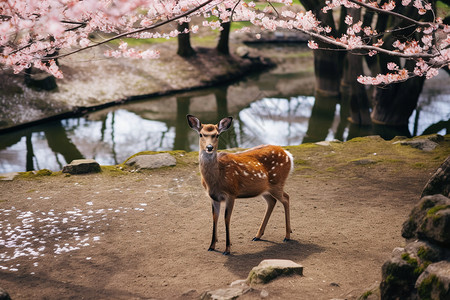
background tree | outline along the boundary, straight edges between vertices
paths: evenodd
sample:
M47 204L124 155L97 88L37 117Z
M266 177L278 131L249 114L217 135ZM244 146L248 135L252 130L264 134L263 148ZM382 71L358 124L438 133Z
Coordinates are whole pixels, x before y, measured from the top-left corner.
M389 72L387 66L389 62L393 62L401 68L413 70L416 62L412 60L405 60L382 53L374 57L368 55L362 56L368 51L356 50L343 52L337 51L336 47L329 47L327 42L319 39L318 44L319 49L314 50L314 58L316 82L316 97L337 96L343 107L349 107L349 120L353 123L360 125L380 124L393 126L397 128L397 134L403 134L408 135L408 120L416 106L424 83L425 77L416 76L404 81L366 90L357 80L358 76L364 73L363 68L364 58L373 76L379 73L385 74ZM323 27L329 26L331 36L341 36L351 30L353 25L360 23L360 28L368 28L374 23L373 27L377 33L375 39L384 41L382 48L391 51L395 51L393 45L396 40L405 43L419 40L422 34L416 31L420 26L389 12L393 12L410 18L414 20L431 22L434 16L431 10L419 16L419 10L412 6L403 6L400 0L392 1L395 5L395 9L376 14L373 10L341 6L339 10L334 9L333 14L338 15L333 18L331 12L323 13L322 9L325 5L325 1L299 0L307 9L313 11ZM379 7L390 2L388 1L379 1ZM362 30L356 36L363 36ZM435 1L429 2L435 7Z
M189 23L187 22L181 22L183 23L178 23L178 28L176 29L180 32L178 35L178 48L177 53L179 56L187 58L188 57L195 55L195 50L191 47L189 28Z

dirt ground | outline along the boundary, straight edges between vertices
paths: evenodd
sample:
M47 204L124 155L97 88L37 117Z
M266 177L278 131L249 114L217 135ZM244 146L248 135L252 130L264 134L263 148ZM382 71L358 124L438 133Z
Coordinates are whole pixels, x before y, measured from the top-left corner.
M264 259L289 259L304 265L304 276L281 277L265 285L257 285L241 299L259 299L262 290L268 291L268 299L355 299L381 279L381 266L395 247L404 245L400 227L419 198L421 191L429 177L450 153L450 135L444 142L430 153L375 138L360 138L344 143L333 143L329 146L305 145L288 148L295 157L295 171L288 180L286 190L291 198L292 241L284 244L284 215L282 206L277 204L261 242L252 242L263 216L266 204L262 198L237 199L231 222L232 254L224 257L225 238L223 217L219 223L219 240L217 252L208 252L212 226L210 202L200 185L196 153L174 152L178 162L176 167L137 173L126 172L114 167L106 167L101 174L83 175L26 176L12 181L0 181L0 286L10 293L11 299L198 299L204 291L226 287L233 281L246 278L250 270Z

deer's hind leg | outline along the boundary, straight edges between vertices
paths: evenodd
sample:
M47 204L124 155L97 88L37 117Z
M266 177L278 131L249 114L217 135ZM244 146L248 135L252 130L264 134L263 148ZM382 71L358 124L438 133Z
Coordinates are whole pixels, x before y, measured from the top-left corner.
M284 207L285 213L285 217L286 235L284 241L286 242L290 240L290 233L292 233L292 231L290 221L290 206L289 199L290 201L289 195L285 192L283 192L282 200L280 199Z
M262 222L258 231L256 235L252 240L255 241L259 241L263 235L267 224L270 217L275 206L277 200L270 194L264 194L263 197L266 201L267 202L267 206L265 214Z
M277 200L281 202L284 208L285 214L285 218L286 234L284 239L284 243L290 240L290 235L292 232L290 222L290 204L289 199L290 199L289 195L285 192L284 192L282 188L278 188L271 191L270 192L271 196L273 197Z

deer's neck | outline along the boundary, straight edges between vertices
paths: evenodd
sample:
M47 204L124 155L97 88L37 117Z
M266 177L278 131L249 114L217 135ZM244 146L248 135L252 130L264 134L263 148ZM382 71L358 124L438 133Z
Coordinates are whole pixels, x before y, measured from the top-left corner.
M220 180L219 168L218 161L217 152L209 153L204 152L206 151L201 151L199 155L199 160L200 170L203 178L206 182L209 187L215 186Z

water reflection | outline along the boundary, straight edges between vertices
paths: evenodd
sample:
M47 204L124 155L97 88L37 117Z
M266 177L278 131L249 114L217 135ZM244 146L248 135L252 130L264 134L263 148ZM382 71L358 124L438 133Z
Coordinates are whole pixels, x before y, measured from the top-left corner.
M6 134L0 135L0 173L47 168L53 170L60 170L66 163L79 158L93 158L103 165L122 163L129 156L140 151L151 150L197 150L198 137L186 124L185 114L194 114L205 122L215 122L228 115L235 117L233 129L224 133L220 141L220 148L242 147L246 148L262 144L296 145L301 143L335 139L346 140L356 136L372 134L380 134L387 138L391 138L396 135L406 135L438 132L442 134L450 133L450 96L441 94L433 95L427 94L420 100L418 109L411 118L409 127L392 132L392 128L375 126L368 128L361 128L348 123L348 110L334 99L305 96L290 96L277 92L270 91L267 85L259 89L255 87L255 81L250 80L237 84L145 101L136 102L92 113L84 117L51 122ZM260 96L252 99L255 94Z

